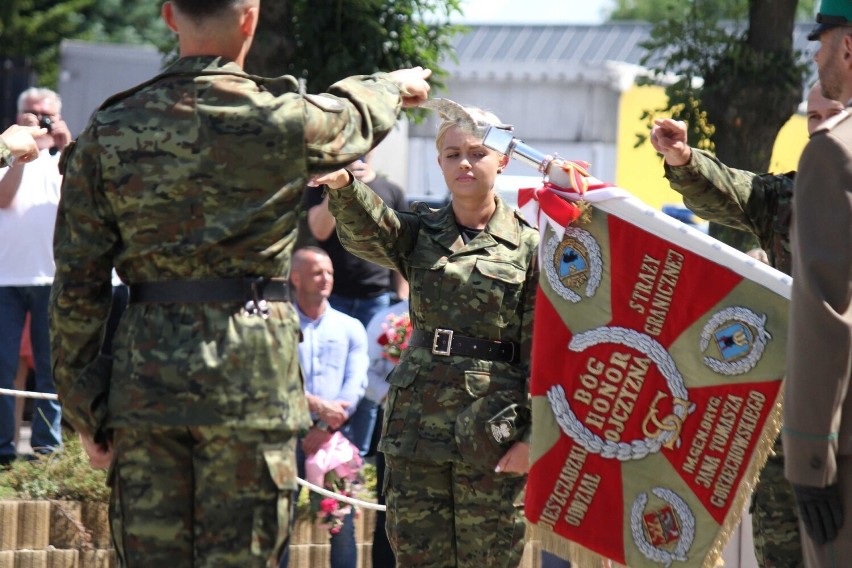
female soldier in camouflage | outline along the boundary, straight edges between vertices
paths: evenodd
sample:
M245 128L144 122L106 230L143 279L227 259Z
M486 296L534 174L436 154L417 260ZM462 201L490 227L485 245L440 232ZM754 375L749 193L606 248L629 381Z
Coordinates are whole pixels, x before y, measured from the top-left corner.
M509 567L521 563L524 528L521 500L529 459L529 363L533 309L537 278L536 258L539 234L497 196L492 186L508 159L480 144L483 125L500 123L495 116L477 109L467 109L471 116L444 120L437 135L438 160L453 200L436 211L419 202L410 213L392 211L367 187L344 170L316 180L329 186L329 202L341 241L352 253L402 273L410 283L411 320L414 327L411 341L388 380L391 386L379 450L386 454L388 468L383 485L387 502L387 530L400 567Z

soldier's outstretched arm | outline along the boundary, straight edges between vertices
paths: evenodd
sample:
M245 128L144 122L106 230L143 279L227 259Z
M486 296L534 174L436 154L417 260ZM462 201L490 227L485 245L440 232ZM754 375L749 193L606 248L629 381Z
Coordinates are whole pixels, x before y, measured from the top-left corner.
M332 171L353 162L377 145L395 125L400 111L405 106L412 106L424 101L430 88L426 80L432 72L427 69L415 68L363 76L349 77L332 85L326 93L318 95L305 95L305 137L309 174L320 174Z
M779 202L788 196L792 188L792 177L788 175L756 174L752 172L729 167L714 156L701 150L690 148L687 142L687 123L666 118L656 120L650 135L651 144L665 159L665 177L669 180L671 188L683 195L685 206L702 218L738 229L750 231L764 241L772 237L772 221Z

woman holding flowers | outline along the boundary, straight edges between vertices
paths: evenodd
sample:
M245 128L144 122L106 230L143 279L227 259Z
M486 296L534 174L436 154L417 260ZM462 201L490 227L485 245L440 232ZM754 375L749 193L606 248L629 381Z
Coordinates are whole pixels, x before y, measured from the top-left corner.
M536 261L538 233L496 195L493 184L509 159L481 145L484 126L499 124L497 117L476 108L446 116L437 133L438 161L453 200L437 211L417 203L409 214L392 210L344 169L315 180L328 186L330 210L337 219L337 233L348 251L399 272L410 282L411 337L388 381L390 388L379 450L386 454L387 468L384 484L387 507L387 532L401 567L507 567L519 565L523 548L524 521L520 502L529 460L529 362L533 309L537 278Z

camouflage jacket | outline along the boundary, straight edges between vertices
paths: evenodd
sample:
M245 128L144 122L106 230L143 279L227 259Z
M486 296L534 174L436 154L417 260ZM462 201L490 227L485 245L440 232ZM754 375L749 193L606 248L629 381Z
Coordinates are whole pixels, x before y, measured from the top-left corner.
M771 265L787 274L791 274L790 245L790 233L792 198L795 172L784 174L759 174L727 167L715 157L699 149L692 149L692 159L687 165L674 167L665 164L665 176L669 181L672 188L684 196L684 204L702 218L738 229L750 231L758 237L761 246L767 253Z
M434 355L429 348L407 347L388 379L390 387L380 450L393 455L440 461L466 460L492 469L509 444L494 443L488 420L510 406L512 419L507 425L512 440L528 436L529 401L529 369L534 301L537 287L537 257L538 233L497 197L497 208L483 232L464 245L450 205L434 211L420 202L408 214L391 210L365 185L357 181L351 187L330 192L329 208L338 221L337 232L343 245L355 255L400 272L410 283L410 314L413 328L432 332L437 328L452 329L455 334L480 339L510 341L520 346L520 356L515 364L467 357Z
M288 275L302 191L311 175L340 168L376 145L395 124L402 103L397 85L384 74L348 78L332 86L327 96L299 95L293 77L267 80L246 75L236 63L211 56L182 58L156 78L103 104L65 157L66 169L55 235L56 275L51 300L52 351L57 389L71 424L89 434L101 427L143 427L147 425L217 425L298 430L309 423L297 355L299 321L290 303L274 303L270 319L241 315L241 304L187 303L130 304L116 332L113 363L96 358L110 304L110 271L114 265L124 283Z
M9 165L12 154L4 141L0 138L0 167L5 167Z

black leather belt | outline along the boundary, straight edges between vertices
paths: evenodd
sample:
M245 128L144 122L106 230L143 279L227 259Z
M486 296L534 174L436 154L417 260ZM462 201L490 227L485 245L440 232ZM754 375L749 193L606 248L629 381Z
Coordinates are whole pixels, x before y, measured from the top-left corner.
M424 330L414 329L411 334L408 344L415 347L425 347L430 349L433 354L443 356L458 355L487 360L511 362L515 361L518 354L516 343L477 339L458 335L448 329L437 329L431 333Z
M260 277L207 280L182 280L146 282L130 285L130 303L213 303L275 301L285 302L290 300L289 288L286 279L273 279Z

